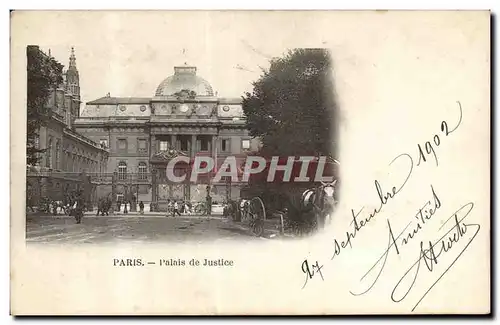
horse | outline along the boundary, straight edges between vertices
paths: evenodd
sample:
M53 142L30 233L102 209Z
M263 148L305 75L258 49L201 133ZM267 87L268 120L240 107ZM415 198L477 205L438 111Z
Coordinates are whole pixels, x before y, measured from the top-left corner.
M332 211L336 204L335 196L335 191L337 180L332 181L334 182L329 183L321 182L321 185L318 187L306 190L302 193L301 202L302 207L306 210L313 210L316 220L318 227L323 228L326 222L331 223Z
M246 199L240 199L239 208L241 212L241 218L242 220L247 219L250 206L250 201Z
M224 204L223 212L223 216L227 217L231 217L234 220L236 220L236 216L238 209L238 204L237 202L233 200L229 200L228 202Z

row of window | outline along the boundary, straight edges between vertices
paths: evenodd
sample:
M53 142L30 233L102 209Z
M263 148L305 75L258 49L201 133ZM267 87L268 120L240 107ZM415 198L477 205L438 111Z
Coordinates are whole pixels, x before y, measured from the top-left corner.
M79 171L83 169L87 169L92 172L103 172L104 166L96 161L89 159L82 158L80 159L73 157L69 154L67 154L63 163L61 160L61 142L58 138L55 142L55 155L53 155L54 151L54 146L52 137L49 137L48 144L45 153L45 167L52 168L57 170L72 171ZM36 148L39 148L39 140L38 137L35 141Z
M197 140L197 147L201 151L209 151L210 146L210 142L207 138L202 138ZM148 153L147 141L146 139L138 139L138 153ZM220 139L220 148L221 152L230 152L230 139ZM117 151L127 151L128 147L127 139L117 139ZM179 143L178 148L182 151L189 151L189 141L185 138L180 138L178 142ZM171 145L169 141L161 140L159 142L159 151L167 151L170 149ZM246 150L250 149L250 139L242 139L241 145L242 149ZM101 147L105 148L109 148L108 139L101 139L100 142Z
M128 167L126 162L122 161L118 163L118 178L119 180L123 180L127 179ZM138 170L139 176L138 174L138 179L142 180L146 180L147 178L147 164L144 162L140 162L138 165Z

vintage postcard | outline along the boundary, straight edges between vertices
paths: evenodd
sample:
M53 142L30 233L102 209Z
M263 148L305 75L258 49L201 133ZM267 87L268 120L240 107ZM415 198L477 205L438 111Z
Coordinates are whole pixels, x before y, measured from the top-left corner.
M16 315L253 315L490 314L490 11L12 11L11 16L11 314Z

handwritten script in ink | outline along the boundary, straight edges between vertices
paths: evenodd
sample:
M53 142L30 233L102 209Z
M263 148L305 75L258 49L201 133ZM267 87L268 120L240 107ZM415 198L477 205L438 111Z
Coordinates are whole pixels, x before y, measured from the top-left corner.
M351 295L358 296L368 294L374 287L383 275L385 270L393 263L398 261L397 256L413 254L416 259L399 278L395 280L390 297L393 302L399 303L405 300L411 291L419 285L418 278L425 273L432 274L437 273L434 281L413 303L413 312L427 295L449 271L465 252L476 237L481 228L479 224L470 223L467 218L474 208L474 202L466 202L462 205L452 209L453 213L448 216L444 215L439 216L440 220L445 220L440 226L434 240L425 242L422 239L418 245L418 250L411 250L416 246L406 247L409 243L418 242L419 235L441 212L444 203L439 195L439 191L433 184L429 184L427 188L421 192L426 194L426 199L419 202L414 211L408 215L408 221L402 229L395 229L387 217L385 221L387 230L386 237L387 246L374 261L371 267L364 273L359 282L361 289L356 291L350 291ZM364 206L351 210L351 221L349 225L350 229L346 231L344 236L333 239L333 251L330 259L335 261L347 248L352 249L355 243L356 238L369 230L370 222L383 218L384 208L398 198L411 178L416 168L428 163L432 163L439 167L439 153L446 144L447 139L457 131L462 123L463 115L461 103L457 101L458 121L453 123L443 120L436 132L422 143L417 144L412 152L399 154L389 163L389 167L399 164L407 172L394 184L383 184L378 180L374 180L374 189L378 202L377 207L366 211ZM318 274L324 282L324 266L318 259L311 263L306 259L301 266L305 279L302 288L305 288L308 282ZM443 267L443 259L445 255L452 256L454 260ZM436 266L439 262L440 267L438 271Z

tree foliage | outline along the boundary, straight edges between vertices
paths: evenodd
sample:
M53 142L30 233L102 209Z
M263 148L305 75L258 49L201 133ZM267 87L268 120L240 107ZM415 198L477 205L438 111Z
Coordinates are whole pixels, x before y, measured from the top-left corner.
M27 165L34 165L40 160L39 153L45 150L42 148L37 148L36 143L36 139L39 135L40 126L44 125L49 119L51 115L51 109L48 105L48 100L51 93L63 82L62 73L63 65L58 62L53 58L48 56L41 52L37 46L28 46L27 49Z
M270 69L264 71L261 77L253 84L254 88L252 93L246 93L243 99L243 109L247 119L247 126L251 136L259 137L262 143L261 156L328 156L336 158L336 117L337 109L334 97L334 91L332 75L332 65L329 53L323 49L293 49L282 57L271 60ZM312 184L296 183L270 184L262 180L250 182L245 190L248 196L260 196L270 211L288 207L292 218L307 221L308 217L299 211L301 192Z
M254 88L252 93L246 93L243 102L243 109L247 117L247 125L252 136L259 137L263 145L261 153L275 155L331 155L335 152L334 125L336 109L333 93L333 83L331 73L332 66L329 54L325 49L296 49L288 52L284 57L272 59L269 71L264 71L260 79L253 83Z

